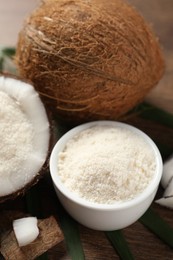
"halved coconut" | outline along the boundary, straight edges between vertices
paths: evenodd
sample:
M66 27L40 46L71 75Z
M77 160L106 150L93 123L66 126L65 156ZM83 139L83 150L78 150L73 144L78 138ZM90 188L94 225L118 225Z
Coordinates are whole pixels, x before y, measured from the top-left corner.
M48 153L50 140L50 126L45 108L38 94L32 85L17 78L13 78L2 75L0 77L0 201L19 195L29 186L37 181L40 175L40 171L46 161Z

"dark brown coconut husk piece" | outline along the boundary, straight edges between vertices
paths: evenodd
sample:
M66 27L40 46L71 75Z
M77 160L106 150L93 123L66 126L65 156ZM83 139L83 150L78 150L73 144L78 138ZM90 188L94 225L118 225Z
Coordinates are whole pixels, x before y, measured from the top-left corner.
M61 242L64 238L62 232L57 223L56 219L52 216L49 217L45 219L38 220L38 227L40 232L39 235L36 240L29 244L25 246L20 248L17 242L14 232L12 228L12 223L14 219L19 219L17 218L25 217L25 215L20 213L21 212L5 212L1 214L0 219L0 228L4 230L0 235L1 241L0 251L4 258L7 259L14 260L12 259L23 260L31 260L41 255L48 250L57 244Z
M96 0L82 1L84 0L47 0L42 3L27 19L20 33L17 46L16 61L20 74L26 78L32 80L37 90L44 98L46 102L56 113L60 117L67 122L79 123L91 120L106 119L117 119L143 100L146 95L158 82L162 76L164 71L164 63L158 40L153 33L150 27L136 10L131 6L121 0L112 1Z
M53 121L52 114L48 109L44 103L41 96L39 94L40 99L42 102L45 108L46 112L50 127L50 135L49 146L48 150L47 157L45 160L45 162L40 169L40 170L33 178L28 184L23 187L17 190L13 193L3 196L0 197L0 203L2 203L6 201L6 200L10 200L14 199L19 196L23 196L31 187L37 184L40 179L41 178L46 174L48 169L48 165L50 154L54 144L55 144L55 140L54 129L53 131L54 126ZM33 86L33 83L29 80L27 80L19 76L14 75L7 73L0 73L0 77L3 76L6 78L11 78L22 82L27 83Z

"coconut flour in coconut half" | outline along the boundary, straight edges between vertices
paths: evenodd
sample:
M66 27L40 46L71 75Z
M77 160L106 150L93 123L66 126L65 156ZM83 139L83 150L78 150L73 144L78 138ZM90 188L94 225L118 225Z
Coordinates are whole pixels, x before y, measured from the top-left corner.
M0 78L0 153L0 202L1 202L9 198L13 198L25 191L28 187L39 179L41 169L46 161L48 154L50 139L50 128L48 118L43 104L37 93L31 84L23 82L22 80L1 75Z

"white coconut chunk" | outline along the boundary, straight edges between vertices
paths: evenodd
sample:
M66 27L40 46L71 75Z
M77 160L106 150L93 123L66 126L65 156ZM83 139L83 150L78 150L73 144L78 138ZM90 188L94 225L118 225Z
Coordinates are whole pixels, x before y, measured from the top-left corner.
M47 157L49 147L50 135L50 130L48 118L43 104L38 94L33 87L33 86L20 80L6 77L0 75L0 152L0 197L9 195L23 188L33 180L40 170L45 162Z
M173 209L173 178L172 178L166 188L164 192L163 197L155 201L157 203L161 205L162 206L163 206Z
M166 188L168 185L173 176L173 156L172 158L166 161L163 166L163 176L162 174L161 185L162 183L163 188Z
M13 221L13 228L17 241L19 245L19 247L25 246L29 244L35 240L38 236L39 234L39 230L37 225L37 221L38 222L36 217L26 217L24 218L18 219Z
M172 178L166 188L164 192L163 197L173 196L173 178Z
M164 197L157 200L155 202L160 205L168 208L173 209L173 196L169 196L171 197Z

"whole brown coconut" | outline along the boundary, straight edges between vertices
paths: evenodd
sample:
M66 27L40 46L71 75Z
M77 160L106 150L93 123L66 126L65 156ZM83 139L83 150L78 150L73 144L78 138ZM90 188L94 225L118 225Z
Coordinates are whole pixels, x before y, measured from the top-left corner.
M56 112L59 117L68 122L78 123L91 120L106 119L117 119L143 100L145 96L152 87L157 84L163 73L164 68L164 64L161 52L157 40L149 27L141 16L135 9L124 2L120 0L49 0L43 2L40 7L31 14L20 33L17 48L16 61L21 75L28 79L32 80L37 90L40 94L44 96L45 100Z

